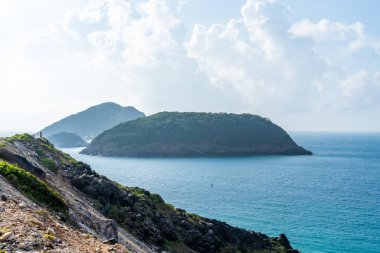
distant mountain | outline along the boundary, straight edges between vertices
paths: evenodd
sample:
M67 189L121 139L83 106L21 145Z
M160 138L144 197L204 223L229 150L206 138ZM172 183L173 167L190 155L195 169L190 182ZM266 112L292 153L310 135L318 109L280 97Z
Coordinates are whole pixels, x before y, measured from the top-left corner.
M88 143L82 139L79 135L72 133L62 132L60 133L54 134L51 136L47 138L50 142L54 144L54 146L62 148L82 147L87 147L88 145Z
M114 156L228 156L251 155L311 155L312 153L297 145L284 130L267 119L256 115L245 114L207 113L193 113L163 112L157 114L121 124L104 132L93 140L89 146L82 153L91 155Z
M127 107L123 107L115 103L108 102L91 107L83 111L65 118L41 130L44 136L50 136L54 134L63 132L74 133L86 140L91 140L104 131L122 123L146 116L144 114L133 107L129 106Z

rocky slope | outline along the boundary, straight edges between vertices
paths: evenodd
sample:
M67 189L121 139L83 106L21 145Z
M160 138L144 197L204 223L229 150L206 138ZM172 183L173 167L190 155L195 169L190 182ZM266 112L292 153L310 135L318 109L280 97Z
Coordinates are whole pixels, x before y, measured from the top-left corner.
M46 209L51 213L75 228L96 236L102 241L115 240L133 252L154 252L150 248L120 227L111 219L106 217L94 207L94 203L80 191L71 185L67 177L70 173L69 168L73 167L81 167L82 163L77 162L69 156L54 148L54 146L45 139L34 139L31 135L24 134L15 136L8 138L0 138L0 160L8 162L12 164L16 164L18 169L9 176L6 181L16 186L26 196L37 205ZM52 205L51 198L44 198L44 196L55 195L49 194L50 190L45 189L32 177L27 174L28 172L56 192L64 202L67 208L62 205ZM5 177L4 170L0 170L0 176ZM43 189L37 192L30 189Z
M245 230L233 227L225 223L191 214L165 203L160 196L141 189L122 186L98 174L87 165L76 160L56 149L46 139L35 139L28 135L20 135L0 140L0 159L17 165L20 171L8 165L8 171L14 171L7 174L0 169L3 181L13 185L33 201L29 206L36 205L46 208L52 216L61 220L58 227L53 227L54 231L64 231L65 226L80 229L101 239L116 242L133 252L218 252L298 252L291 248L286 236L282 235L278 238L272 238L260 233ZM26 171L32 173L40 182L45 184L58 194L66 205L51 206L45 198L38 198L39 193L28 196L30 180L36 184L29 176L24 176ZM8 216L13 211L7 211L4 221L9 223L12 218ZM50 226L54 223L48 223L38 231L41 233ZM29 215L39 219L31 208ZM20 186L19 181L27 182L25 187ZM69 242L63 234L61 240L65 239L67 246ZM37 187L46 192L46 187ZM100 241L91 237L87 240ZM15 210L10 205L8 210ZM18 221L25 224L25 220Z
M118 244L111 245L103 242L95 236L72 227L53 215L45 209L37 205L21 194L18 190L13 187L0 175L0 252L32 252L63 253L107 253L111 252L118 253L127 253L131 252L122 245Z
M150 116L124 123L104 132L92 141L89 146L82 153L91 155L114 156L223 156L256 155L311 155L311 152L297 145L285 131L267 119L259 116L247 114L205 113L190 113L164 112Z
M91 140L104 131L113 127L121 123L136 119L145 116L145 114L130 106L124 107L114 103L108 102L91 107L83 111L60 120L41 130L44 136L50 136L57 133L64 132L74 133L86 140Z
M47 138L55 147L64 148L83 147L89 146L87 142L86 142L79 136L77 134L64 132L59 132L61 133L54 134L51 136L47 137Z

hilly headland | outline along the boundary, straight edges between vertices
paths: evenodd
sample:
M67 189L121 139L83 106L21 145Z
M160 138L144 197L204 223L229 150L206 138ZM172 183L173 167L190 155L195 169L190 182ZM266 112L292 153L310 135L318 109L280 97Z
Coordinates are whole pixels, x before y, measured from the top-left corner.
M104 131L122 123L139 118L143 117L146 115L132 106L124 107L115 103L109 102L93 106L85 110L66 117L48 126L41 130L44 136L49 136L63 132L73 133L78 135L85 140L91 140Z
M104 132L94 139L88 147L82 151L83 154L107 156L143 156L148 157L171 156L239 156L262 155L311 155L311 152L296 144L292 139L283 129L266 118L261 117L257 115L245 114L211 113L196 113L163 112L121 124Z

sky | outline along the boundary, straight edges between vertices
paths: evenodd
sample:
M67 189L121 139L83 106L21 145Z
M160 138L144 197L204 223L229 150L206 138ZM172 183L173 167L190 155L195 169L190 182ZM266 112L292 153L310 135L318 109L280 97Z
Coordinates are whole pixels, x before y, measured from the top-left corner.
M288 131L380 131L380 42L379 17L380 1L364 0L130 0L38 0L31 1L10 0L0 0L0 131L36 131L64 117L100 103L110 101L126 106L133 106L149 115L162 111L192 111L250 113L267 117Z

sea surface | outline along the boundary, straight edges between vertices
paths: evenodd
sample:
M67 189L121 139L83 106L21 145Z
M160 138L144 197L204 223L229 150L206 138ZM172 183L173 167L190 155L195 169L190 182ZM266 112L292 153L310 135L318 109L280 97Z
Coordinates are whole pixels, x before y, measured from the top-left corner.
M304 252L362 252L371 253L380 252L380 134L291 133L292 137L297 143L314 152L314 156L273 156L226 158L115 158L95 157L77 154L81 149L63 149L77 159L88 163L98 172L122 184L130 186L138 186L159 194L169 203L200 215L225 221L235 226L265 233L274 237L285 232L294 247Z

